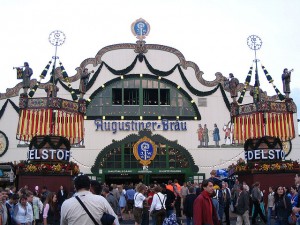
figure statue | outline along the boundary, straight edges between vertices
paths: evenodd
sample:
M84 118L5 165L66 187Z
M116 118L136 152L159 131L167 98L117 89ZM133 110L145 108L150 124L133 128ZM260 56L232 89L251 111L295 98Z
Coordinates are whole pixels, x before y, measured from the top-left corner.
M197 131L198 135L198 139L200 143L199 147L202 147L203 145L203 132L204 130L201 124L199 124Z
M24 94L27 94L28 88L30 88L30 77L32 76L33 72L33 71L29 66L28 62L24 62L24 68L22 73L23 83Z
M205 123L203 130L203 139L204 147L208 147L209 138L207 126Z
M236 102L236 97L238 96L237 87L239 83L239 80L236 78L234 76L231 72L229 75L229 86L231 97L232 99L233 97L233 102Z
M85 68L81 75L80 82L79 90L80 94L80 98L83 98L83 96L86 92L87 86L89 80L90 74L94 72L95 71L92 71L89 73L87 68Z
M227 144L227 140L229 140L229 144L231 144L231 136L230 138L231 134L231 129L228 123L227 126L225 123L223 129L223 130L225 133L225 137L224 138L225 142L225 146Z
M290 90L291 74L292 71L293 73L293 69L289 71L288 70L286 67L283 71L282 77L283 87L283 91L285 94L287 99L288 97L289 99L289 95L291 91Z
M219 147L220 136L219 131L219 127L218 129L217 124L214 124L213 136L213 140L215 143L215 147Z
M47 92L47 96L48 98L57 97L57 93L59 90L59 89L56 85L51 82L50 81L47 85L46 83L45 90Z

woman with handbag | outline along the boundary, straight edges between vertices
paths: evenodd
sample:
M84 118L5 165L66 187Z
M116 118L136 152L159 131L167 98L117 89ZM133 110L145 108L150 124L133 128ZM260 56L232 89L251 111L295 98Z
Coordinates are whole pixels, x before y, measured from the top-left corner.
M166 195L162 194L161 191L162 190L160 186L156 186L155 188L154 186L154 193L152 203L149 211L153 216L153 221L152 219L153 225L162 225L164 220L166 216L166 206L165 208Z
M291 201L290 201L289 197L285 195L284 189L283 186L280 186L276 188L274 198L275 196L275 225L288 225L288 218L292 211Z

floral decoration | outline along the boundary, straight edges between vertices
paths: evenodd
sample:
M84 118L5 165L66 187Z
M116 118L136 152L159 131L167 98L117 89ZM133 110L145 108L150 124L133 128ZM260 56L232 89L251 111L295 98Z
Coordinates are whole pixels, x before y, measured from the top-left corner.
M271 161L251 162L246 162L241 157L237 162L236 164L233 164L228 167L229 171L230 171L229 174L237 173L242 172L263 172L276 171L280 171L295 170L300 169L300 165L299 165L298 161L287 160L283 161Z
M80 172L79 167L76 163L72 162L68 163L38 163L30 162L32 163L26 162L21 162L16 166L18 171L21 173L27 173L46 174L68 174L75 175L79 173Z

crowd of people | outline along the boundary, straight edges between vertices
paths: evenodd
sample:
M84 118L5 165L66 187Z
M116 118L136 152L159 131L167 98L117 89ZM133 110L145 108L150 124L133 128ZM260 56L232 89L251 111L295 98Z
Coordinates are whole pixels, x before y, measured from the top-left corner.
M295 184L288 186L269 187L268 193L260 189L260 183L256 182L250 187L244 182L240 183L237 179L231 187L225 182L218 179L212 170L211 177L200 184L189 182L180 185L177 180L170 180L165 183L159 184L155 182L148 186L142 183L124 185L110 184L112 185L102 184L95 180L91 180L85 175L78 176L74 181L75 193L68 193L62 185L57 192L52 192L43 187L40 193L38 186L32 191L26 186L17 191L14 186L4 189L0 189L0 225L77 225L88 224L117 225L124 220L133 220L136 225L156 225L181 224L184 215L186 219L186 225L216 225L224 223L230 225L230 215L236 215L236 225L247 225L254 224L259 220L269 225L273 224L277 225L300 224L300 202L298 197L300 181L300 174L295 175ZM267 201L264 205L263 196L267 194Z

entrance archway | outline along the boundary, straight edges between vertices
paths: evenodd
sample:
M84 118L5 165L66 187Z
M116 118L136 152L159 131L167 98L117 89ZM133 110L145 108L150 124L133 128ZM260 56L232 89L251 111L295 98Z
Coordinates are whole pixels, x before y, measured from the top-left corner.
M143 130L138 133L138 135L132 134L120 141L116 141L106 147L99 153L91 170L95 175L100 176L102 181L111 181L115 178L113 182L116 183L124 183L137 182L141 181L147 184L151 183L155 181L160 182L167 182L168 180L176 178L181 184L195 175L199 170L198 166L196 166L193 158L189 152L175 141L171 141L160 135L152 135L151 131L147 130ZM149 138L155 143L157 151L155 157L147 167L141 165L134 155L133 145L141 139L146 137Z

